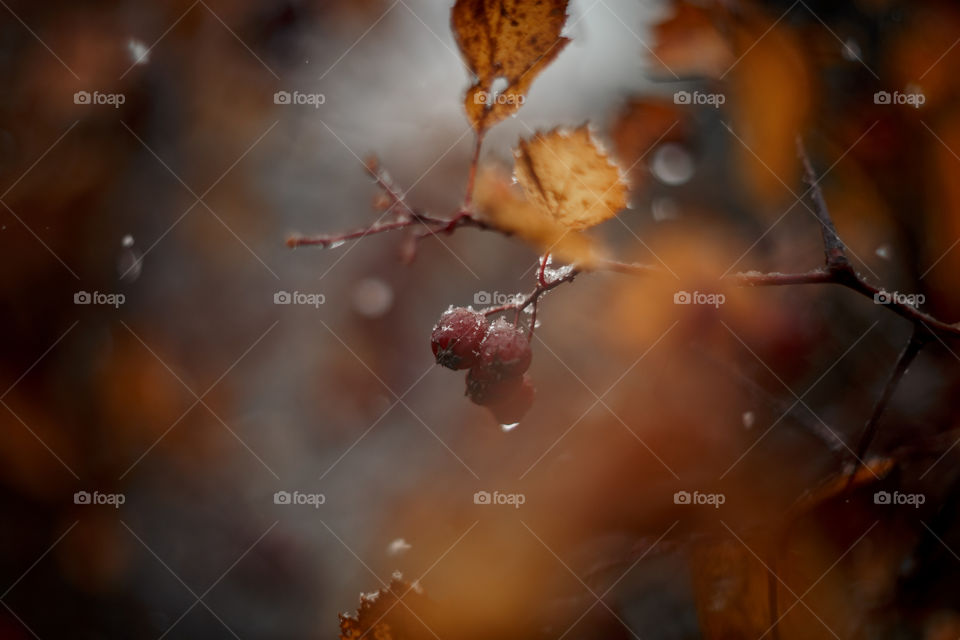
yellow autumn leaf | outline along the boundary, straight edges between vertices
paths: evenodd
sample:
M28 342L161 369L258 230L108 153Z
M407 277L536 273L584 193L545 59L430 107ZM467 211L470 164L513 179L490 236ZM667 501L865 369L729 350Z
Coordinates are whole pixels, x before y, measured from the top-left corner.
M534 79L569 43L569 39L560 35L567 17L566 11L568 0L458 0L452 10L451 20L453 32L467 66L477 76L477 82L466 91L465 106L469 121L476 131L480 132L516 112L522 105ZM507 87L497 95L492 94L494 82L501 78L507 80Z
M521 140L515 152L515 174L529 201L559 224L572 229L583 229L597 224L614 216L627 206L628 188L619 168L594 141L587 124L572 131L556 129L544 134L537 133L532 140Z
M586 235L560 224L544 212L526 200L513 185L509 175L505 171L484 167L477 175L474 197L474 207L485 222L508 234L516 235L543 253L553 253L560 261L588 268L601 257L601 252L594 241Z

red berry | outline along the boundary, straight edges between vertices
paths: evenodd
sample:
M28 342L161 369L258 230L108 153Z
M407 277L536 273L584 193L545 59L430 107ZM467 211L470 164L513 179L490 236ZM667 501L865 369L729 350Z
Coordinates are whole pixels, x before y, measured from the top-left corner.
M488 327L486 317L482 314L466 308L453 308L444 313L431 333L431 348L438 364L454 370L468 368L477 363L480 346Z
M488 407L499 424L506 425L515 424L523 418L532 406L534 401L535 390L527 375L525 375L508 388L504 394Z
M480 347L478 366L486 369L488 374L492 375L499 379L516 378L522 375L530 366L532 359L532 352L528 338L522 330L501 318L490 326Z
M479 366L473 366L466 376L466 395L476 404L483 406L490 405L506 395L512 387L518 385L521 381L520 377L504 379L500 379L490 368Z

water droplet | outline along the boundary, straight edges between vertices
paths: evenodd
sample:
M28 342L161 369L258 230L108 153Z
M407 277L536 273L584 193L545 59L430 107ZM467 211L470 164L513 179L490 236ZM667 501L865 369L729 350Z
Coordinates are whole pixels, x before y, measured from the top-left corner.
M861 49L858 43L852 38L848 38L843 44L841 53L844 59L848 61L856 61L861 59Z
M404 538L397 538L388 545L387 550L388 555L393 556L397 556L402 554L412 548L412 545L406 542Z
M674 199L670 198L662 197L654 200L651 206L652 214L655 221L660 222L670 220L674 220L680 217L679 207Z
M117 270L121 280L127 282L134 282L140 277L142 268L142 256L134 246L134 240L131 234L127 234L122 238L120 252L117 258Z
M695 169L692 156L685 148L678 144L672 143L666 143L657 148L651 162L651 172L663 183L672 186L684 184L692 178Z
M149 54L150 52L147 46L141 41L132 38L128 40L127 45L128 50L134 65L141 65L149 62Z
M755 415L753 411L747 411L742 414L742 422L745 429L750 430L754 426L755 422Z
M891 256L891 249L888 243L880 246L875 250L875 254L882 259L889 260Z
M355 287L352 298L353 308L358 314L370 318L377 318L383 316L392 306L394 295L392 288L386 283L376 278L367 278L360 281Z
M339 241L334 241L329 243L325 245L325 248L331 249L335 249L342 246L346 243L344 240L337 240Z
M515 429L519 424L519 422L515 422L517 423L507 424L501 424L500 427L503 432L509 432Z

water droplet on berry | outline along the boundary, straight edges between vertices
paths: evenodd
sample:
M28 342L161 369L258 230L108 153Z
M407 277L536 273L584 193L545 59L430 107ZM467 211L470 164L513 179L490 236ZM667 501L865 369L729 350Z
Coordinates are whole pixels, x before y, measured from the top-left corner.
M515 429L519 424L519 422L514 422L516 423L508 424L501 424L500 427L503 432L509 432Z
M891 255L891 249L889 245L885 244L879 247L875 250L875 254L882 259L889 260Z

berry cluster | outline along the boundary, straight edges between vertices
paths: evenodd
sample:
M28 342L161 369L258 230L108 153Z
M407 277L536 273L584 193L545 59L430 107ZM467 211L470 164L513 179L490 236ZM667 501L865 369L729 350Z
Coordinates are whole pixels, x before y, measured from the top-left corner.
M528 336L521 329L502 318L490 323L484 315L471 309L459 307L450 309L442 315L431 336L431 346L438 364L454 370L469 369L466 379L466 395L476 404L487 407L500 424L513 424L519 421L532 406L535 392L526 372L532 362L532 353Z

